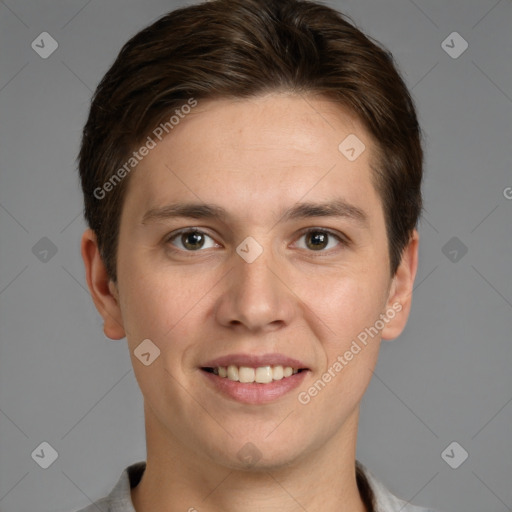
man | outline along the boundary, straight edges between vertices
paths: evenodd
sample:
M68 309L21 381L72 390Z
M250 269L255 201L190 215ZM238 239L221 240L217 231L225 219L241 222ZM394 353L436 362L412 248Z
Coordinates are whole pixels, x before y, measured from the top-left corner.
M216 0L173 11L129 40L96 90L82 141L80 169L88 228L82 238L82 254L92 298L104 321L104 334L113 339L127 338L134 370L144 398L147 460L126 468L110 496L83 510L130 511L225 511L426 512L393 496L355 457L359 406L377 361L380 340L400 336L409 315L418 254L417 220L421 212L422 148L414 104L388 53L367 38L342 15L316 3L293 0Z

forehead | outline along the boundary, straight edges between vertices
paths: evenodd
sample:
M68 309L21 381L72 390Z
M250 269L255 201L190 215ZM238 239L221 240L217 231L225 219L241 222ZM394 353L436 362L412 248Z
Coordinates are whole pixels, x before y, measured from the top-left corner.
M324 98L275 93L251 99L230 99L199 101L197 106L161 141L156 140L156 146L145 156L132 173L125 201L141 215L149 209L186 199L196 202L218 203L242 216L254 218L254 212L262 213L262 209L281 204L290 205L302 199L323 201L341 196L351 203L358 203L371 213L378 213L380 202L372 185L370 164L374 147L369 135L357 118L342 107Z

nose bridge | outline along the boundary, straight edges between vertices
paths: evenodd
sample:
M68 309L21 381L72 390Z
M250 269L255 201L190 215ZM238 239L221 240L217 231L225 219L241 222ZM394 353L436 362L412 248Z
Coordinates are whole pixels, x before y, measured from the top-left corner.
M223 295L218 313L220 322L226 325L243 324L249 330L264 329L270 326L276 327L279 323L287 323L291 320L292 308L291 299L287 289L276 275L279 271L277 261L273 256L271 237L257 241L251 237L247 237L237 248L233 258L234 267L229 277L229 283Z
M237 254L238 258L235 257L236 270L235 268L236 281L233 283L235 292L238 296L241 303L246 302L246 307L252 303L253 309L259 302L259 309L270 308L276 299L275 295L279 292L274 274L270 270L273 266L273 260L270 239L263 247L251 237L240 244L237 249Z
M236 274L237 284L242 292L248 294L258 294L262 297L266 295L268 300L273 295L276 290L275 275L271 270L272 266L272 258L269 250L267 250L259 256L253 261L249 262L241 258L236 263L235 276Z

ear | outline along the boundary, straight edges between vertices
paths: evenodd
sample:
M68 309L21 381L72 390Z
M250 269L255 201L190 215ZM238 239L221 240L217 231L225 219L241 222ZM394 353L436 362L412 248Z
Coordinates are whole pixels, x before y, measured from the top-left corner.
M404 329L411 309L413 286L417 270L418 260L419 234L415 228L410 239L402 254L401 262L392 281L384 315L386 315L389 319L382 331L382 339L387 340L392 340L398 337Z
M104 332L106 336L112 339L120 339L126 336L123 325L118 292L116 285L108 276L107 271L100 254L95 233L91 229L87 229L82 236L81 245L81 252L85 267L87 283L94 303L97 309L104 321Z

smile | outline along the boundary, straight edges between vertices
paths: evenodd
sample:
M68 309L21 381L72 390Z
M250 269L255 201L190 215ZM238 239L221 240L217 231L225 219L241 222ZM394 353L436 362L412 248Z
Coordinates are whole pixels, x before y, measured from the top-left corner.
M200 373L205 377L207 385L213 392L221 397L227 398L240 403L255 405L264 404L276 401L298 387L310 371L306 369L295 369L291 367L275 366L265 366L256 368L232 365L225 367L202 367Z
M281 380L303 371L303 369L299 369L288 366L277 365L271 366L261 366L256 368L245 366L230 365L228 366L221 366L213 368L201 368L206 371L235 382L267 384L272 382Z

